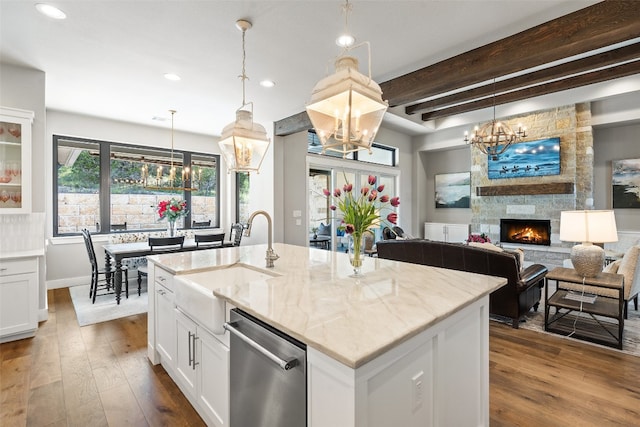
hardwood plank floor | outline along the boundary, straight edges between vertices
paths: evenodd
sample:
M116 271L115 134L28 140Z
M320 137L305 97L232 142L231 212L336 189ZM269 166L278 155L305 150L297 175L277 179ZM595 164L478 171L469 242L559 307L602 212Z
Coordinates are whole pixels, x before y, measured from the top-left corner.
M146 358L146 314L139 315L79 328L67 288L49 291L49 320L41 323L36 337L0 345L0 426L204 426L203 422L161 366L152 366ZM576 341L490 322L490 426L640 426L640 358Z
M49 306L49 319L41 324L35 338L0 344L0 427L16 426L204 426L204 423L161 366L151 366L146 355L146 314L139 315L79 328L68 289L48 290Z

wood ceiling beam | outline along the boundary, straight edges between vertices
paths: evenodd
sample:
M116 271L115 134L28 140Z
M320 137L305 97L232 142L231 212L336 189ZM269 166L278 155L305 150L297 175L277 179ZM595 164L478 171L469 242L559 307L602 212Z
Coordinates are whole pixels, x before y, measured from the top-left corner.
M624 77L640 73L640 60L592 72L591 72L568 78L498 95L494 97L488 98L430 112L422 114L422 120L427 121L490 107L493 105L499 105L523 100L552 93L571 89L587 85Z
M305 130L311 129L313 127L306 111L304 111L288 117L275 122L274 127L274 136L285 136Z
M612 65L634 59L640 58L640 42L623 47L544 69L501 81L475 88L411 105L405 108L406 114L413 114L423 111L431 111L452 105L471 101L520 88L525 86L529 86L595 69Z
M602 2L566 15L511 36L380 84L383 92L383 97L389 101L390 107L409 103L445 92L487 81L493 78L517 72L635 38L640 37L640 1L632 0L618 0Z

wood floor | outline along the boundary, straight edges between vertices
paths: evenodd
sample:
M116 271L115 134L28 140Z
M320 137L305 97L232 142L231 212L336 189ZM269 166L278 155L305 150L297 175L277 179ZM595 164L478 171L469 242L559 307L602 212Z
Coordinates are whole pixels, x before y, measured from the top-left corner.
M35 338L0 345L0 426L203 426L203 422L162 368L150 365L146 357L146 314L79 328L67 288L49 291L49 320L41 324ZM570 340L490 322L490 410L491 426L640 426L640 358Z

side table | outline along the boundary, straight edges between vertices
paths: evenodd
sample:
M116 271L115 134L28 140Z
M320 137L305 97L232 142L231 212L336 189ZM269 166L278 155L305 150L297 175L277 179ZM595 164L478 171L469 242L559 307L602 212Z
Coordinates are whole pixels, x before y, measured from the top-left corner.
M583 278L574 269L558 267L546 274L545 299L545 331L562 334L621 349L624 325L624 302L623 295L624 275L599 272L595 277ZM610 290L609 296L597 295L593 298L588 289L602 288ZM550 296L549 283L552 280L556 282L556 291ZM575 285L585 285L585 292L575 292ZM573 290L563 287L563 283L573 284ZM581 312L589 316L580 316Z

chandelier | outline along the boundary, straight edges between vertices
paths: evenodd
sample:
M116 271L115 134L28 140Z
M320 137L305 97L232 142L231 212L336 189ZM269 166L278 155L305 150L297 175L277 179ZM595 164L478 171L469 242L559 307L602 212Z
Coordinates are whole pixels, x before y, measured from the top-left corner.
M178 179L177 167L178 163L174 162L174 116L177 110L168 110L171 114L171 155L169 163L160 161L154 162L155 172L149 169L149 164L144 161L141 168L141 182L145 189L152 190L177 191L194 191L198 189L197 184L202 174L202 170L196 171L192 174L190 166L184 166L180 174L180 179ZM164 169L163 162L168 168L168 174L164 175Z
M476 126L471 137L467 131L464 135L464 142L473 145L485 154L491 156L493 160L497 160L498 156L506 151L509 146L514 143L519 142L522 138L526 137L526 129L519 124L516 133L506 124L496 121L495 90L494 89L493 100L493 120L480 127ZM495 78L493 83L495 89Z
M313 89L311 99L305 108L322 146L322 154L331 151L342 154L345 159L349 153L362 150L371 151L371 147L388 106L387 102L382 100L382 92L379 85L371 78L371 68L370 47L368 41L353 47L354 38L348 34L337 39L337 43L344 49L335 62L335 73L320 80ZM355 57L347 55L349 51L363 45L367 45L369 58L369 75L365 76L358 71L358 61ZM345 20L345 27L348 27L348 14L352 10L348 0L344 6Z
M237 20L236 26L242 33L242 74L239 76L242 82L242 105L236 112L236 120L223 128L219 144L220 149L227 164L228 173L233 172L258 172L270 143L265 128L253 121L253 103L245 102L245 82L248 78L245 72L246 53L245 48L245 34L252 26L251 22L244 20ZM251 110L244 110L245 106L251 106Z

